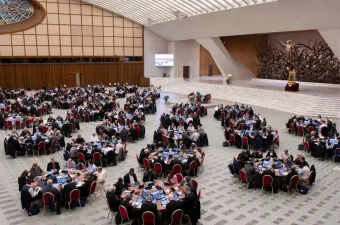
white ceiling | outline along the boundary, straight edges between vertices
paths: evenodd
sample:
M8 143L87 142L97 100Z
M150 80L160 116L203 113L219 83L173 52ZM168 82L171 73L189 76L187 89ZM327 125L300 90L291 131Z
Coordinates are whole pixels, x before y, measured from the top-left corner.
M278 0L82 0L121 15L143 25L147 26L183 18L188 17L220 11L236 8L276 1Z

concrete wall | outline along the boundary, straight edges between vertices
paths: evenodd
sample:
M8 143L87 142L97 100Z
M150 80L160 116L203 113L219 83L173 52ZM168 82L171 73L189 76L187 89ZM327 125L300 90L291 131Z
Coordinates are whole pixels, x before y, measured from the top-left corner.
M292 40L294 44L295 43L299 43L308 44L308 43L310 40L315 41L323 41L324 43L324 39L323 38L317 30L311 30L309 31L303 31L291 32L277 33L273 33L268 35L268 43L270 43L277 42L277 41L286 43L287 40Z
M163 67L156 67L155 64L155 54L167 54L168 52L168 42L162 38L158 36L151 31L146 28L144 30L144 71L145 77L159 77L163 76L163 73L167 73L169 72L169 68Z

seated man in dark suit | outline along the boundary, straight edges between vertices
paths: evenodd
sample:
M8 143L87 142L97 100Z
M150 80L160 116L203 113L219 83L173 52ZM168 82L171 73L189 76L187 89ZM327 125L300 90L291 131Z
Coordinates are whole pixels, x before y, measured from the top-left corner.
M136 218L136 214L134 209L132 205L130 203L131 198L130 195L124 195L123 200L121 203L121 205L125 207L128 213L128 215L131 220L135 218Z
M28 170L24 170L23 172L18 179L19 189L19 191L21 191L23 187L26 183L29 178L28 177L29 173Z
M50 170L58 171L60 170L60 166L58 162L56 162L54 158L51 158L51 163L50 161L47 165L47 171L52 171Z
M75 143L79 144L83 144L85 141L80 134L79 134L77 138Z
M198 198L197 199L197 195L193 189L191 190L188 186L184 186L185 197L182 200L182 207L183 213L189 215L191 219L192 218L195 217L194 206L195 203Z
M118 212L118 208L120 204L120 199L117 197L115 191L116 193L116 187L113 185L110 189L106 194L106 198L110 207L110 210L114 212Z
M43 194L48 192L53 194L54 195L54 199L56 207L56 212L59 216L60 212L60 207L61 201L60 196L60 192L57 188L53 187L52 183L53 183L51 179L49 179L48 181L47 179L47 184L44 188L43 186L42 192ZM60 188L59 186L58 188Z
M36 134L36 138L35 142L37 146L40 142L45 142L45 138L44 140L40 135L41 134Z
M142 203L141 210L141 216L142 216L144 212L149 211L153 213L154 213L155 217L156 225L159 218L157 207L157 205L153 203L152 202L153 198L152 195L149 195L147 199Z
M118 180L114 185L116 188L115 194L120 198L121 195L123 191L126 187L127 186L123 183L123 179L121 178L118 179Z
M274 178L275 178L275 174L273 170L272 166L268 166L266 170L263 171L262 176L262 177L266 175L268 175Z
M76 185L77 185L75 181L74 183L73 181L70 177L67 181L67 182L66 186L65 184L62 190L62 197L65 203L69 202L70 198L70 195L71 191L77 188Z
M170 224L172 219L172 216L173 212L179 209L181 209L182 205L182 201L177 201L173 200L173 194L169 194L168 197L169 202L166 206L165 217L167 224Z
M178 155L177 154L174 158L174 159L171 160L169 169L172 170L174 165L181 165L182 167L182 163L181 160L180 160Z
M85 176L85 182L82 187L81 190L82 197L86 197L85 198L89 196L90 194L90 189L91 185L95 180L96 182L97 177L89 174L90 173L86 173Z
M124 184L127 186L138 182L136 174L135 175L134 170L132 167L129 172L130 173L127 173L124 177Z
M155 175L151 169L149 169L143 176L143 182L151 181L152 182L157 179Z

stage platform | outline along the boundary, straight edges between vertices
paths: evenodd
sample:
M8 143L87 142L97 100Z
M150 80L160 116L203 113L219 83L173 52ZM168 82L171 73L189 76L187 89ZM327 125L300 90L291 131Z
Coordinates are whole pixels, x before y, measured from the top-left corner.
M309 85L307 84L304 86L300 81L300 92L285 92L284 88L286 83L272 82L263 79L235 80L232 79L232 83L228 85L223 82L222 76L213 76L211 77L200 77L187 79L177 78L150 77L150 82L155 86L162 86L162 91L167 92L187 95L188 93L199 91L204 94L208 93L212 93L212 99L216 99L240 103L269 108L283 111L298 115L311 116L315 117L320 114L324 117L340 118L340 89L338 85L330 84L328 87L327 84L319 84L323 87L314 86L318 84Z

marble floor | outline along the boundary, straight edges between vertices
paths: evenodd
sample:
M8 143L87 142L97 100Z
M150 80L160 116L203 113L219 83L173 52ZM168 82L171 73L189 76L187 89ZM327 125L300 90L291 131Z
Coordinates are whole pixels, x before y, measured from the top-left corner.
M267 193L263 194L261 190L248 190L238 183L234 183L227 168L228 163L241 151L236 148L222 148L223 132L220 123L213 118L213 108L209 108L207 116L201 119L203 127L208 134L210 146L203 148L207 155L204 162L205 170L197 176L198 188L202 190L201 207L202 214L200 223L206 225L222 225L226 224L249 225L283 224L288 225L312 224L317 225L331 225L340 224L340 190L339 163L335 163L330 160L322 161L313 158L307 154L302 153L306 158L310 165L314 164L317 170L316 183L307 195L294 194L290 196L283 192L275 194ZM5 225L29 224L42 225L63 224L68 225L109 224L107 217L108 210L105 202L102 198L97 201L90 199L91 205L87 204L84 208L72 210L71 215L66 209L62 209L62 214L57 216L48 210L45 216L42 211L38 216L29 217L21 208L20 201L20 195L17 184L17 178L24 169L29 169L33 162L37 162L44 169L52 156L63 165L64 163L61 151L52 155L35 157L21 157L13 159L5 154L1 143L0 152L1 171L0 176L0 224ZM105 168L108 175L106 183L107 187L128 172L129 168L137 168L135 154L140 152L143 147L152 142L153 132L158 125L160 114L169 110L170 104L163 100L163 95L168 95L173 99L184 99L185 95L166 93L161 93L161 97L157 102L158 112L154 115L148 115L146 121L146 138L134 144L128 144L127 149L129 151L127 159L116 167ZM280 137L280 147L276 150L279 154L286 148L294 155L298 154L297 146L301 141L301 137L296 137L287 133L284 124L291 113L254 106L255 112L261 113L274 128L278 129ZM81 128L79 132L85 139L89 138L97 123L80 123ZM65 110L54 110L54 115L65 115ZM0 131L0 142L2 143L7 131ZM143 172L137 172L139 180ZM217 100L226 104L231 102ZM121 105L125 99L120 99Z

